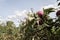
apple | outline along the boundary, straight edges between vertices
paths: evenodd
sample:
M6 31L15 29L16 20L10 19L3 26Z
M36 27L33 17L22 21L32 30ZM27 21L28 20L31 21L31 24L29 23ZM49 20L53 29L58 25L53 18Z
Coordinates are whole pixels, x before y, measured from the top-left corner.
M59 16L60 15L60 11L59 9L56 13L56 16Z
M38 11L37 13L40 18L42 18L43 14L44 14L43 11Z

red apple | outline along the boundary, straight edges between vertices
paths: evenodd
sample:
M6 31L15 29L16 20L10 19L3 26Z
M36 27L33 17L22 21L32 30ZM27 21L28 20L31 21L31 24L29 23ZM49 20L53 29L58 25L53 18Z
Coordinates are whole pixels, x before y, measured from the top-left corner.
M60 15L60 11L59 9L56 13L56 16L59 16Z
M42 11L38 11L37 13L39 17L42 17L44 13Z

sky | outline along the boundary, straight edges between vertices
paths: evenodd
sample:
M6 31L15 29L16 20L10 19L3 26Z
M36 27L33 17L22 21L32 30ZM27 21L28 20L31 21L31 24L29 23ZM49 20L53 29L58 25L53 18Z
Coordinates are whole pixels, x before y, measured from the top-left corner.
M13 17L13 18L17 15L15 14L19 15L23 13L24 15L22 15L22 18L25 14L24 12L26 12L26 10L30 10L30 8L33 8L34 11L38 11L39 10L44 6L45 6L56 3L56 0L0 0L0 19L6 20L5 19ZM14 18L14 20L15 20L15 19Z

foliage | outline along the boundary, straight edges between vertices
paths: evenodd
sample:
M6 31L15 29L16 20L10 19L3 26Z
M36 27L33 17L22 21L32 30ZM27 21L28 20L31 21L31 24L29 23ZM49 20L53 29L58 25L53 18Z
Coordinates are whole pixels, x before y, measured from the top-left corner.
M50 8L48 9L43 9L44 14L40 17L39 15L41 14L37 15L39 14L33 12L33 10L30 14L28 11L28 18L26 18L26 21L19 24L19 27L16 27L14 23L15 22L9 21L7 21L5 26L4 24L3 27L0 23L0 40L60 40L60 13L59 16L55 17L57 18L50 18L49 14L52 12L54 12L54 8ZM55 21L54 22L54 20L55 20Z

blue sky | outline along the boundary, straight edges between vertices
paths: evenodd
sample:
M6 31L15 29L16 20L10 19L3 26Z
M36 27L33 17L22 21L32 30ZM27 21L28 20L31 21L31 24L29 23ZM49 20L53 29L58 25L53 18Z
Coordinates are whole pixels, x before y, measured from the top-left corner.
M30 10L31 7L32 9L33 7L34 11L40 10L41 7L45 6L56 3L56 0L0 0L0 16L4 19L5 19L9 16L12 17L9 15L15 15L15 12L17 14L18 13L22 14L20 12L24 11L25 10Z
M55 0L0 0L0 16L2 16L6 17L8 15L14 14L12 13L16 10L22 11L25 10L32 8L34 8L34 10L38 10L43 6L44 6L55 3L57 1Z

